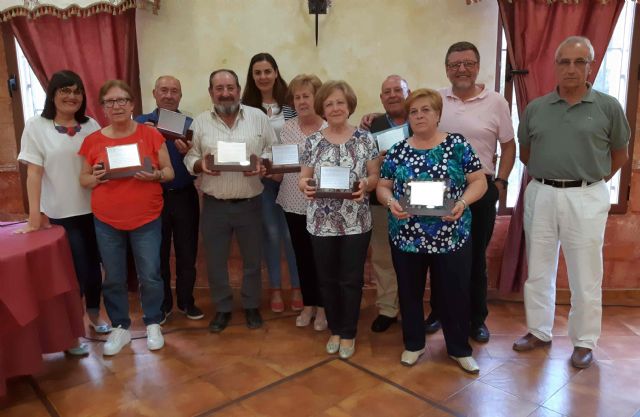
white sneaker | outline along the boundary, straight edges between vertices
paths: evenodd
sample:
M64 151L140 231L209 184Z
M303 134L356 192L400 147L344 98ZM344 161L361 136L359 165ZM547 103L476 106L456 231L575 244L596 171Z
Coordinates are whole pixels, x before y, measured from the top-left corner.
M113 328L107 339L106 343L104 344L103 353L105 355L115 355L120 352L122 348L126 345L130 343L131 339L131 335L128 329L123 329L120 325L118 328Z
M161 349L164 345L164 339L162 334L160 324L152 324L147 326L147 346L149 350L156 350Z
M425 348L422 349L418 351L412 351L406 350L402 353L401 358L401 364L405 365L406 366L412 366L417 362L421 355L425 353Z
M472 356L464 357L458 357L450 356L451 359L455 360L462 369L466 372L470 373L475 374L479 373L480 369L476 361Z

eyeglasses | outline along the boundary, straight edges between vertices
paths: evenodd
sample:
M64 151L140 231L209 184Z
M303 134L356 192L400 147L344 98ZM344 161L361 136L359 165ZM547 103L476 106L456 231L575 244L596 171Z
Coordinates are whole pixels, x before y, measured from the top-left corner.
M572 64L576 67L580 68L584 68L586 65L590 63L590 61L586 59L582 58L579 58L575 60L565 59L561 59L556 61L556 64L560 66L560 67L567 68Z
M459 68L461 64L462 65L463 65L465 69L469 70L475 68L475 67L478 63L477 61L473 61L470 60L466 61L460 61L449 63L446 64L447 69L451 70L455 70Z
M115 106L116 104L119 106L124 106L129 102L132 100L129 98L118 98L116 99L104 100L102 101L102 105L106 108L111 108Z
M84 94L84 90L77 88L78 89L73 89L69 87L62 87L57 90L58 95L69 96L73 95L77 96L81 96Z

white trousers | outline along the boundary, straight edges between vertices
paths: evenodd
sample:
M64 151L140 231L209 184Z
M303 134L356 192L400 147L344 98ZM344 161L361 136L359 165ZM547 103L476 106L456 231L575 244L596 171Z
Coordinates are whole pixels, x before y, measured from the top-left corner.
M603 270L602 249L609 206L609 193L605 182L601 181L589 186L561 189L542 184L533 179L526 188L525 197L524 226L528 267L528 277L524 287L524 296L527 324L530 333L544 341L551 341L555 309L556 281L559 251L561 245L566 263L571 296L568 332L575 347L595 348L601 332L602 300L602 280Z

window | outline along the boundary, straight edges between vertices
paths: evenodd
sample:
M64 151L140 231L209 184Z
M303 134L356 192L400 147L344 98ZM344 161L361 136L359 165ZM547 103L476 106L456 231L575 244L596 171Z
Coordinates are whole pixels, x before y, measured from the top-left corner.
M17 41L14 39L16 47L16 51L20 82L23 111L25 121L34 116L41 114L44 104L46 98L46 94L40 83L36 77L24 54Z
M625 2L611 39L594 82L594 88L618 98L623 108L627 107L628 91L637 91L637 84L629 85L635 81L630 79L629 74L633 37L634 21L640 20L635 14L636 6L635 2ZM519 121L514 89L511 82L506 82L507 54L507 44L505 34L501 26L500 31L503 37L499 41L500 52L498 56L499 62L500 91L511 104L513 125L516 132ZM509 186L506 202L499 202L499 214L509 214L511 210L517 201L524 166L519 159L519 148L513 170L508 180ZM622 169L609 181L610 197L613 212L624 211L617 208L628 196L621 187L622 181ZM629 109L626 114L634 113L637 109Z

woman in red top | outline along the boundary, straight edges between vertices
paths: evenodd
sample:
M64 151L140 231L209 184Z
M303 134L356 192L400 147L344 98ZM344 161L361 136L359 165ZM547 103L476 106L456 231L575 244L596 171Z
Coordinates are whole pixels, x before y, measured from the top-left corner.
M161 182L173 180L174 174L164 139L155 128L134 122L131 117L133 112L132 93L130 87L121 80L106 81L100 90L99 99L107 118L111 124L87 137L78 153L84 158L80 179L81 185L92 189L91 202L98 244L106 273L103 288L105 308L112 322L113 330L104 346L104 355L115 355L131 340L126 275L126 257L127 239L131 242L140 287L144 322L147 327L147 345L150 350L163 348L164 342L159 323L162 319L163 283L160 274L161 211L163 204ZM124 145L136 145L141 161L149 157L154 168L153 172L138 171L133 177L117 179L105 179L107 163L107 149Z

